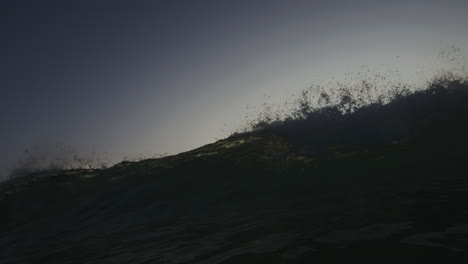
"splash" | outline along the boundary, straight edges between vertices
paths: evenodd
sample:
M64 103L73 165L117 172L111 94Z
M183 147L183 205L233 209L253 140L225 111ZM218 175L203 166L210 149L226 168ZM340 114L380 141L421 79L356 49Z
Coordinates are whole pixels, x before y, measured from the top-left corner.
M341 115L351 114L366 107L384 106L403 97L441 85L446 86L453 82L463 83L468 80L467 65L468 61L460 48L450 46L440 51L432 70L418 72L417 76L407 76L394 67L388 67L384 70L373 70L371 66L363 65L358 71L346 74L342 80L335 80L335 78L325 83L312 85L301 91L293 94L282 103L272 103L266 100L259 109L255 108L245 115L244 125L238 130L234 134L258 131L274 126L278 126L285 122L304 120L320 113L335 113Z
M7 177L12 178L20 177L29 173L42 171L57 170L86 169L101 169L109 166L110 162L106 155L94 151L87 154L79 153L71 146L64 144L56 144L52 146L38 145L25 149L21 158L16 163L9 173Z

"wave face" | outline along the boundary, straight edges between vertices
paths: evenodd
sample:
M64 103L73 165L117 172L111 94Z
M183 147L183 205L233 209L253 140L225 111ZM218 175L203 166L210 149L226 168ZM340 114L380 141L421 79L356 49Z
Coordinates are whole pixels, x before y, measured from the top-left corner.
M234 135L228 138L179 155L133 162L123 162L107 169L87 169L57 170L33 173L0 184L0 259L2 263L341 263L345 262L376 263L455 262L468 260L468 204L467 150L468 146L468 82L452 80L433 84L427 90L398 95L388 102L368 104L355 109L347 107L351 102L344 99L343 104L304 111L298 117L279 121L258 123L254 131Z

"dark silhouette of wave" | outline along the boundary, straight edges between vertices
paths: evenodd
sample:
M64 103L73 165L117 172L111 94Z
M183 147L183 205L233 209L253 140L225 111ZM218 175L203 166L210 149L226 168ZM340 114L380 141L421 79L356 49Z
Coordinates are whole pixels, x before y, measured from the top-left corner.
M303 146L308 152L318 152L326 146L335 145L369 145L396 140L407 139L421 132L428 134L430 129L435 130L446 130L448 138L454 131L450 131L451 127L428 127L437 120L444 121L460 119L456 130L465 131L468 124L463 121L468 110L468 81L461 79L454 79L440 78L428 85L427 89L412 92L408 88L391 90L382 96L388 100L387 104L381 100L357 107L360 103L350 97L346 91L339 95L339 103L322 107L317 109L307 105L301 107L288 117L283 120L259 120L251 127L254 132L269 132L283 136L290 142ZM323 92L320 96L326 99L330 96Z
M334 104L318 108L305 104L289 118L282 120L260 120L250 132L241 133L191 151L172 156L118 164L110 168L62 170L38 172L0 184L0 239L0 260L4 263L261 263L443 263L466 263L468 234L468 179L466 175L468 154L468 83L462 79L439 79L424 90L413 92L400 89L387 98L364 105L345 92ZM328 94L320 94L325 102Z

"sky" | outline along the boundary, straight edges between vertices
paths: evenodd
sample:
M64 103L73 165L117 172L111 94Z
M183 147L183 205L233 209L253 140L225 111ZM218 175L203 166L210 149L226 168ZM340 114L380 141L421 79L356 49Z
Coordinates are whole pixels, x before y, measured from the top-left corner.
M195 148L227 136L242 125L248 108L261 105L266 99L281 102L290 94L314 84L357 71L363 64L375 69L391 67L411 77L422 71L432 72L439 52L448 46L460 47L464 56L468 50L468 0L384 1L352 1L338 0L316 1L201 0L107 1L22 1L0 2L0 66L0 172L6 170L20 157L25 149L34 146L47 147L63 143L80 152L98 151L114 162L120 161L123 157L161 153L175 154Z

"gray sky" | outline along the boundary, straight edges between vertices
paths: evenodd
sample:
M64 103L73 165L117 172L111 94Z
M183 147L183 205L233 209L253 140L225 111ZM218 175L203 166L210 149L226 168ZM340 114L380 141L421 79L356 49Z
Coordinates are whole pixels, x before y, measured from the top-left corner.
M438 51L452 44L468 52L468 1L399 1L343 1L279 1L227 0L109 1L43 1L10 1L0 3L0 26L1 32L0 55L2 59L0 77L0 165L5 168L17 158L23 149L36 145L45 146L63 143L82 151L107 152L114 161L119 161L123 156L166 152L174 154L194 148L228 135L242 124L247 106L262 105L267 94L274 102L284 100L288 93L301 90L311 84L356 71L363 65L377 68L391 66L410 76L419 71L432 72Z

